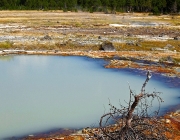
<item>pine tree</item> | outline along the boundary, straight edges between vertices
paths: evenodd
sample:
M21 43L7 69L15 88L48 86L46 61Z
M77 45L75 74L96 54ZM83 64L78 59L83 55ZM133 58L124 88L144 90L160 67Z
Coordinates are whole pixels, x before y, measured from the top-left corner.
M151 11L152 7L152 0L146 0L145 5L145 12Z
M126 0L126 5L128 13L129 12L133 11L133 7L135 6L135 1L133 0ZM144 0L140 0L142 1Z
M117 0L110 0L110 8L112 13L115 13L117 4Z
M161 13L163 13L163 10L166 6L166 0L160 0L162 1L158 1L157 7L161 10Z
M177 13L177 4L176 0L175 0L173 4L172 9L173 13Z
M93 12L98 10L98 9L101 5L101 1L99 0L90 0L88 3L88 5L90 12Z
M49 2L48 6L49 8L47 9L57 9L56 3L55 0L49 0L48 4ZM46 5L47 5L47 4L46 3Z
M168 12L172 13L173 11L173 7L175 0L167 0L167 7L166 5L167 12Z
M101 1L103 8L104 13L108 13L108 10L109 0L101 0Z
M37 9L37 4L36 6L37 1L35 0L26 0L25 7L26 5L27 9Z
M145 12L152 11L158 13L164 13L165 11L171 13L175 13L179 12L180 6L180 0L0 0L0 9L33 9L31 10L36 9L36 10L43 9L49 10L50 9L61 9L66 10L64 11L70 10L72 11L77 10L78 6L84 10L88 10L92 12L100 10L105 12L107 14L109 9L113 14L117 11L127 11L132 12L130 11Z

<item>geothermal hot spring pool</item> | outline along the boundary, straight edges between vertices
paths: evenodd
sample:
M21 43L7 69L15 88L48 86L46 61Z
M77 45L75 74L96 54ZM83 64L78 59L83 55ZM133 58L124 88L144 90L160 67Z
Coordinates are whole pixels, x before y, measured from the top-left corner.
M68 57L60 56L16 55L0 56L0 139L23 136L56 128L81 128L89 126L98 126L99 119L103 113L109 109L109 101L117 107L125 100L128 101L129 97L129 84L132 90L138 93L140 92L142 85L146 77L146 72L137 70L127 69L106 69L103 67L107 61L100 59L94 59L85 57L69 56ZM171 78L163 76L154 73L145 90L150 93L154 91L158 91L163 93L161 96L165 102L161 104L161 108L162 112L166 112L171 106L179 104L180 79L176 78ZM158 103L156 100L153 105L154 109L158 107Z

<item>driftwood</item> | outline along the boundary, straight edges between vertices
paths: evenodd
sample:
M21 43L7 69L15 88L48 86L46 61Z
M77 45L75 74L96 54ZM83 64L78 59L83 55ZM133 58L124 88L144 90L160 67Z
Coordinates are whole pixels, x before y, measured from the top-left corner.
M93 138L91 137L92 139L103 140L166 140L168 139L165 134L169 131L166 127L164 127L165 124L163 122L159 121L158 116L160 107L160 103L164 101L159 97L160 92L154 92L150 94L145 92L145 88L152 75L148 70L146 79L141 89L141 92L137 95L135 95L129 85L130 94L130 98L128 104L127 102L127 107L124 106L120 104L120 109L119 109L115 107L110 103L109 102L110 107L110 111L107 113L101 116L99 124L99 131L97 132L91 131L91 134L93 134ZM149 111L152 105L152 100L157 99L159 103L159 108L151 114ZM113 121L116 123L112 124L112 122ZM150 103L149 101L150 98Z

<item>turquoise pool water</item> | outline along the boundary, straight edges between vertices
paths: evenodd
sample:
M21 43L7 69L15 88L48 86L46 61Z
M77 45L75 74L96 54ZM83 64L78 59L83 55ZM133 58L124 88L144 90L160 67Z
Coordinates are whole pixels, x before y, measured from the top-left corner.
M90 126L96 126L102 114L108 111L109 107L108 106L110 100L112 104L118 107L120 102L124 104L124 100L128 101L129 97L129 84L132 90L138 94L146 77L144 72L127 69L122 70L112 69L106 69L102 66L107 62L101 59L93 59L84 57L70 56L66 57L62 56L15 55L10 56L1 56L0 59L0 139L16 136L14 137L33 134L37 132L40 132L55 128L80 128ZM150 92L157 91L164 92L161 96L165 101L162 105L162 110L166 111L167 107L178 104L179 102L180 81L176 78L168 78L154 74L147 86L146 91ZM158 104L156 102L153 107L156 108Z

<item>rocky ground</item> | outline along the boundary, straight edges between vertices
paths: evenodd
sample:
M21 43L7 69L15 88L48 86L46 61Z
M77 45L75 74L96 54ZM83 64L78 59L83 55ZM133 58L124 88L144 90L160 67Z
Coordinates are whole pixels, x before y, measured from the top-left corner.
M61 11L0 11L0 55L19 54L24 54L31 55L35 54L48 55L73 55L86 56L94 58L104 58L110 63L104 67L109 68L130 68L148 70L158 73L164 74L167 76L180 77L180 16L165 15L159 16L155 16L147 14L135 13L120 13L114 14L92 13L85 13L81 12L75 13L68 12L64 13ZM71 139L71 137L60 137L59 135L71 133L71 129L67 131L58 131L48 135L40 135L49 139ZM172 123L178 131L180 131L179 124L179 117L171 117L174 115L168 115ZM36 139L34 136L30 136L24 139ZM82 135L75 139L83 139ZM40 139L39 135L37 139Z
M41 133L35 135L31 135L21 138L17 138L17 140L94 140L92 132L94 133L95 132L97 133L101 130L98 128L85 128L81 130L62 129L52 131ZM171 130L172 130L172 133L167 133L167 136L171 137L172 140L172 134L173 136L173 140L179 140L180 138L180 111L178 110L179 111L172 112L168 114L167 114L158 120L161 121L161 122L166 124L164 125ZM113 131L117 130L118 129L116 125L112 125L108 127ZM8 140L15 140L15 138L10 139Z
M73 13L69 12L65 13L59 11L1 11L0 20L0 54L7 54L15 50L14 53L27 53L24 51L34 51L41 54L62 54L62 52L72 55L83 55L98 58L98 57L111 58L109 65L105 68L120 68L129 67L134 68L147 69L165 74L171 76L179 76L180 68L179 69L180 61L180 16L162 15L164 16L149 16L146 14L139 14L133 13L110 15L112 14L94 13L96 14L88 13ZM115 52L100 51L101 44L106 41L112 42Z

